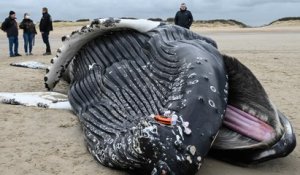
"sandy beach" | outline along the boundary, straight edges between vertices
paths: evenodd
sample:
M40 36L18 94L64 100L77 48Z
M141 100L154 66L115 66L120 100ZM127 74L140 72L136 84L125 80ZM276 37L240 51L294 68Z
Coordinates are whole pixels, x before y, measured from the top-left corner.
M107 168L97 163L87 151L83 138L83 134L77 119L70 111L44 109L0 104L0 174L11 175L32 175L36 174L43 175L61 174L86 175L90 174L99 175L117 175L126 173ZM297 25L278 25L260 28L214 27L215 28L193 26L192 30L200 34L211 37L216 41L221 52L235 57L251 69L263 85L272 100L277 106L290 119L299 142L300 135L300 24ZM8 66L13 62L32 60L48 63L53 56L41 56L45 48L39 33L36 37L35 45L33 50L34 56L24 56L23 41L22 35L19 36L19 50L22 57L8 58L8 42L5 34L1 30L0 35L0 92L24 92L45 91L43 77L45 72L41 70L33 70ZM286 174L293 175L300 174L300 150L297 146L294 152L287 157L248 167L240 167L209 158L207 158L198 175L241 175L266 175ZM54 28L54 32L49 35L53 53L61 46L61 36L70 33L79 26L65 26L61 25ZM60 83L56 90L60 92L66 92L66 84Z

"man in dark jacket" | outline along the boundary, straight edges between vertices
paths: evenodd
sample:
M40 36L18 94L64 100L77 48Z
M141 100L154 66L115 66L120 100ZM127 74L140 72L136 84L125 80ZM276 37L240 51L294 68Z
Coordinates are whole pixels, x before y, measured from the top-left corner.
M178 25L185 28L189 29L192 24L193 20L193 18L192 13L188 10L187 9L186 4L184 3L182 3L180 7L180 11L177 12L175 18L175 25Z
M9 17L5 19L6 20L2 23L1 28L3 31L7 33L7 35L9 42L9 51L10 57L21 56L18 52L18 25L16 21L16 15L14 11L10 11L9 13Z
M48 10L45 6L42 10L43 15L42 17L39 25L40 31L42 35L43 41L46 45L46 52L42 55L51 55L51 50L49 40L49 35L50 31L54 30L53 29L51 16L48 14Z

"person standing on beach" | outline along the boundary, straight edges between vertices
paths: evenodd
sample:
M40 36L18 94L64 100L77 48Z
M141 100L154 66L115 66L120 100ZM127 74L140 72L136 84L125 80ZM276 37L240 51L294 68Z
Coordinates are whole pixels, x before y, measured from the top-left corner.
M43 41L46 45L46 52L42 55L51 55L51 50L49 40L49 34L53 29L52 21L51 16L52 15L48 14L48 10L45 6L42 10L43 15L40 21L39 27L41 32Z
M9 51L10 57L22 56L18 53L18 25L16 19L16 15L14 11L10 11L9 13L9 17L5 19L6 20L2 23L1 28L3 31L7 33L8 41L9 39Z
M26 55L33 55L32 52L33 39L35 35L36 34L37 34L36 30L35 25L31 19L30 20L30 16L27 12L26 14L25 12L23 21L22 21L19 26L22 30L23 29L24 47Z
M175 18L175 25L178 25L185 28L189 29L192 24L193 20L193 18L192 14L188 9L187 11L187 7L185 3L182 3L180 7L180 10L176 13Z

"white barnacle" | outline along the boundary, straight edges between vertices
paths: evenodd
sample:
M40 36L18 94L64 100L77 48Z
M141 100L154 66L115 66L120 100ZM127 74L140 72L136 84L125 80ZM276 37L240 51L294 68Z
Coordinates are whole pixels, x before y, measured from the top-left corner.
M200 162L198 165L198 171L200 169L202 164Z
M210 86L210 88L212 92L216 92L216 88L214 86Z
M209 99L209 101L208 101L210 106L214 108L215 108L215 104L213 100Z
M180 126L177 126L179 133L182 139L183 141L184 139L182 129ZM176 134L176 136L177 136L177 135Z
M138 138L134 139L133 146L133 148L137 153L142 154L143 153L140 146L138 139L136 139Z
M182 126L185 128L189 126L189 122L182 122Z
M120 143L119 143L116 145L117 149L121 149L122 147Z
M196 148L193 144L192 146L189 146L189 152L192 153L190 154L194 156L196 152Z
M205 59L201 57L196 57L196 60L200 60L198 61Z
M150 115L149 116L149 117L154 119L156 117L154 116L156 115L152 114Z
M89 65L89 70L92 70L96 63L91 64L93 65Z
M192 63L188 63L186 67L188 69L190 69L192 67Z
M226 103L228 99L225 97L224 100Z
M187 156L186 159L191 165L193 162L190 156Z
M187 100L185 99L183 99L181 105L183 106L181 107L186 107L187 105Z
M154 175L158 173L156 172L158 172L156 168L154 168L151 173L151 175Z
M151 135L150 133L154 134L158 134L157 131L157 126L153 125L151 126L146 127L141 131L144 133L148 136L152 136Z
M178 161L182 161L181 157L177 155L176 156L176 157Z
M190 128L186 127L185 129L184 127L184 132L186 135L190 135L192 132Z
M224 116L222 113L220 117L222 120Z
M191 91L193 90L187 90L186 93L187 95L193 92Z
M190 128L188 128L189 124L189 122L186 122L182 121L182 125L184 128L184 132L186 135L190 135L191 133L192 132Z
M188 80L187 85L193 85L198 83L200 81L198 80L192 80L194 81L189 81Z
M227 90L228 88L228 82L226 82L225 87ZM228 79L228 76L227 77Z
M196 73L192 73L189 75L188 76L189 79L194 78L197 74Z
M170 116L171 112L172 111L166 110L168 111L164 111L164 116Z
M226 89L224 89L224 93L227 94L228 94L228 90Z
M112 160L116 160L116 155L114 154L112 154L111 158L112 156Z

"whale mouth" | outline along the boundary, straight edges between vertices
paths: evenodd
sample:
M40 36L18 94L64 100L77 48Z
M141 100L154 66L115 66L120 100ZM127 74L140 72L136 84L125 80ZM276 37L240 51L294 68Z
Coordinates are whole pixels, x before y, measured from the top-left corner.
M230 105L228 105L226 111L223 122L224 126L233 131L245 137L247 137L255 141L260 142L268 142L268 143L275 139L276 135L276 132L270 124L266 121L264 121L257 116L254 116L240 109Z
M241 63L237 59L223 55L223 59L225 63L228 75L228 97L227 108L224 112L223 124L212 146L210 154L215 157L228 162L240 165L256 164L268 160L285 156L292 152L295 147L296 143L295 135L289 122L286 116L283 115L270 100L266 92L260 83L251 71Z

